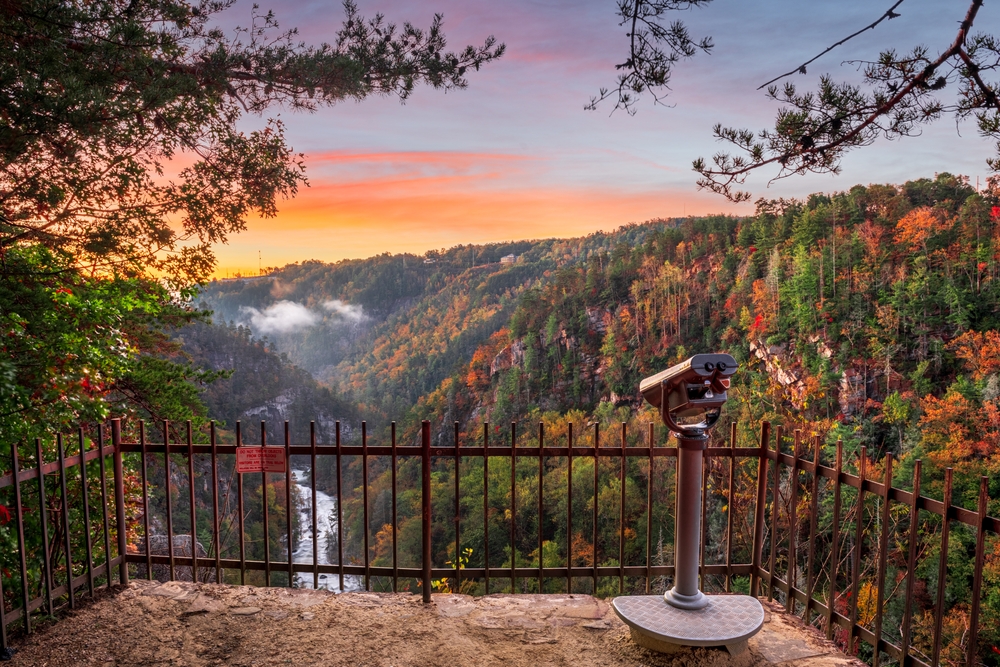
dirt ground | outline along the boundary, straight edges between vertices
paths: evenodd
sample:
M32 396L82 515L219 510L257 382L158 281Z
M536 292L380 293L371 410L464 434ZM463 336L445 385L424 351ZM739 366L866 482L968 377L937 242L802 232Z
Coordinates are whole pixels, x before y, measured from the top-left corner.
M755 667L773 664L811 666L852 664L815 633L774 612L768 612L764 630L751 641L750 649L734 659L723 649L688 649L668 655L637 647L607 602L584 595L508 596L496 595L479 598L457 595L435 595L432 603L424 606L418 596L406 594L356 593L337 595L323 591L189 583L136 581L127 589L108 596L22 641L11 665L28 667L101 666L162 666L355 665L385 667L448 666L531 667L592 665L596 667L679 667L693 665L708 667Z

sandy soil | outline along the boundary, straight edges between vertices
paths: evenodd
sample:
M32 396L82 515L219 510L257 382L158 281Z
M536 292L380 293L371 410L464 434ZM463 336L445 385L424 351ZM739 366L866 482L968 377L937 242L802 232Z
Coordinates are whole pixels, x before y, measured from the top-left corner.
M385 667L450 666L532 667L582 665L628 667L680 667L685 665L755 667L772 663L756 638L748 651L734 659L723 649L692 649L668 656L637 647L606 602L586 596L491 596L476 599L458 595L435 595L432 604L423 606L419 597L407 594L352 593L337 595L323 591L138 581L37 633L20 645L11 665L29 667L156 665L161 666L358 665Z

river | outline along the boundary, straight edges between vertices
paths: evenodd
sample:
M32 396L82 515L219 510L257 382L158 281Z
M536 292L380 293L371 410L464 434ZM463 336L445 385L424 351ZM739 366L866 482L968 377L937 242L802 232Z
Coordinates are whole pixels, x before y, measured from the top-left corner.
M295 481L300 500L298 515L300 529L296 548L292 556L295 563L313 564L312 505L311 472L307 469L292 469L292 477ZM330 546L336 546L337 521L336 517L337 507L336 499L327 494L317 490L316 495L317 520L316 525L316 533L318 564L323 565L337 564L330 557ZM364 590L363 578L355 575L344 575L344 589L340 588L339 574L334 573L320 573L317 587L335 592L346 592ZM295 586L301 588L314 588L313 572L300 572L296 574Z

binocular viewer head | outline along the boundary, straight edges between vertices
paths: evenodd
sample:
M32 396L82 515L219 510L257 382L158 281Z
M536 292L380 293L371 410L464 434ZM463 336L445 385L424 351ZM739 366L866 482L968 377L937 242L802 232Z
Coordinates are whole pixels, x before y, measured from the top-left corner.
M655 375L643 379L640 383L640 392L646 401L659 409L663 422L672 431L681 435L700 436L718 420L730 386L730 377L737 371L737 363L730 354L697 354L685 361Z

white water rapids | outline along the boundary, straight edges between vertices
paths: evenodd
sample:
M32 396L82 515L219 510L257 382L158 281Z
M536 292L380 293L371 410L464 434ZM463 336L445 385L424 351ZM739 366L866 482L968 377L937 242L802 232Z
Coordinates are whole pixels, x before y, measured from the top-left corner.
M299 528L298 542L292 556L294 563L313 564L313 540L316 540L318 565L336 564L330 559L330 547L336 544L337 521L336 517L337 507L336 499L321 491L316 490L316 535L312 535L312 500L311 475L309 469L297 469L292 471L301 502L298 510ZM340 589L340 581L338 573L320 573L319 577L318 588L339 592L359 591L364 589L362 578L354 575L344 575L344 588ZM298 572L296 576L295 585L300 588L314 588L313 572Z

